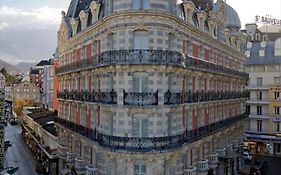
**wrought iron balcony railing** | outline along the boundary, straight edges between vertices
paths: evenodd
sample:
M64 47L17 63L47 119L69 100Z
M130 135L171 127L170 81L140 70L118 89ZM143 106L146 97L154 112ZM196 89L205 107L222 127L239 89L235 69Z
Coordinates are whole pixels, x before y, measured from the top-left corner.
M80 92L76 90L69 91L65 90L62 92L58 92L57 95L58 98L68 100L74 100L78 101L95 103L95 102L99 103L110 104L117 104L117 91L116 93L113 89L109 92L102 92L99 90L97 91L93 90L92 92L86 91L88 90L83 90Z
M141 92L126 92L124 89L123 92L123 104L126 105L141 106L154 105L158 105L158 89L155 93Z
M203 91L197 91L192 93L190 90L188 92L184 93L172 93L169 89L168 91L164 93L164 104L167 105L179 104L188 103L195 103L202 102L215 101L232 99L243 98L249 98L249 93L245 91L241 92L231 91L218 91L220 92L210 91L205 92Z
M158 151L158 152L165 151L174 150L180 147L184 144L193 142L216 132L220 131L225 128L246 118L248 114L244 113L243 114L228 118L193 130L187 130L180 134L171 136L155 137L123 137L107 135L100 133L95 129L87 128L70 121L57 117L55 120L56 123L72 131L82 135L96 142L100 145L113 151L141 152L145 152Z
M249 78L247 73L232 69L219 65L203 60L186 55L175 51L155 50L147 50L135 49L133 50L121 50L107 51L100 54L94 56L89 59L83 59L79 62L76 62L64 65L56 69L56 74L61 74L83 70L99 67L112 64L142 64L163 65L173 65L187 68L192 69L196 69L223 74L230 75L239 76L237 77Z

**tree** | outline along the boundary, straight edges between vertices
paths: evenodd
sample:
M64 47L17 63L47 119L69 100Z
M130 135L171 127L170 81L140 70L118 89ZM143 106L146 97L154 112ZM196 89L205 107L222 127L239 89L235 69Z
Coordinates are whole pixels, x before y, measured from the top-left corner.
M21 116L22 111L23 107L31 107L33 106L33 102L32 100L24 99L17 99L14 104L13 109L14 112L19 116Z

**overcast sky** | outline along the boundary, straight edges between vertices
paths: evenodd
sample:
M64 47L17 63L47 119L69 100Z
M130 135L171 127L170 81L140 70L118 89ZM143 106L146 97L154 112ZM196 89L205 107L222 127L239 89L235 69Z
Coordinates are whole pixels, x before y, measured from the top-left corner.
M0 59L12 64L15 64L22 61L29 62L34 62L44 59L49 59L53 52L55 51L57 38L56 35L61 19L61 11L63 10L67 11L70 0L0 0ZM255 15L270 15L274 18L281 19L281 0L227 0L227 3L233 7L239 15L244 29L245 23L254 22Z

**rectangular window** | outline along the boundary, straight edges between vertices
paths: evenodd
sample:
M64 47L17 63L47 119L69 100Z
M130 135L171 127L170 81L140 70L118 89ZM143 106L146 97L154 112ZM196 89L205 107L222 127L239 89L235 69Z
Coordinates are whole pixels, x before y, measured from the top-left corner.
M262 92L257 92L257 100L262 100Z
M262 120L258 120L257 123L257 130L258 132L262 132Z
M274 107L274 114L276 115L280 115L280 107Z
M257 106L257 115L262 115L262 106Z
M280 92L274 92L274 99L277 100L281 99L280 96Z
M274 77L274 84L281 84L281 77Z
M134 49L146 49L150 48L147 46L149 45L148 32L146 31L135 31L133 35L133 43Z
M280 132L280 122L276 122L276 132Z
M134 167L134 175L146 175L146 165L144 164L135 164Z
M148 137L148 119L146 117L142 117L140 118L133 118L132 127L132 136L135 137Z
M262 86L263 85L262 78L263 77L257 77L256 80L257 81L256 84L258 86Z
M132 9L135 10L145 10L150 8L150 0L132 0Z

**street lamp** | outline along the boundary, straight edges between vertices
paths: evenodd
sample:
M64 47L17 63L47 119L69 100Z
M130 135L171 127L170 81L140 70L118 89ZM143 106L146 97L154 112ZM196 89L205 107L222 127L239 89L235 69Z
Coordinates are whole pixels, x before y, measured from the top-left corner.
M0 173L1 172L5 170L7 170L7 173L12 174L14 174L17 170L18 172L19 167L5 167L7 168L0 169Z

